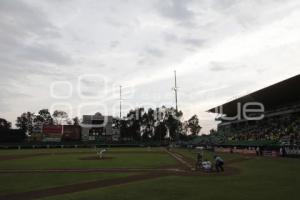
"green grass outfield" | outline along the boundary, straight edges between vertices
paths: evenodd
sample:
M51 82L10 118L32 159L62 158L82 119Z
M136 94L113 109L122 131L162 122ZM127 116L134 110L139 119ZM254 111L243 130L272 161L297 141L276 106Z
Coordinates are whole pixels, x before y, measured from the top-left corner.
M19 149L21 150L15 149L0 149L0 156L3 155L24 155L40 153L76 153L80 152L95 153L95 149L93 148L48 148L50 149L44 148L37 148L35 149ZM160 152L163 150L160 148L153 148L133 147L126 148L122 147L114 147L112 148L107 148L108 152L139 152L143 151L152 152Z
M0 174L0 194L3 195L29 191L42 189L49 188L56 186L61 186L70 184L86 182L98 180L106 180L116 178L124 177L134 174L132 173L125 173L127 174L121 173L91 173L67 173L63 174L59 173L49 174L44 173L42 174L37 173L29 174L14 174L11 173L7 174Z
M265 158L261 157L241 162L237 162L230 165L239 170L239 173L229 176L171 176L107 187L54 196L43 198L45 200L64 199L104 199L108 200L119 199L154 199L158 200L163 199L231 199L251 200L256 199L299 199L300 195L300 159ZM33 157L15 160L0 161L0 169L7 169L7 167L13 169L20 169L24 168L29 169L34 167L44 169L54 167L66 168L66 165L76 168L111 167L121 166L134 167L160 167L177 163L169 154L150 153L137 153L139 152L150 151L146 148L117 148L108 150L114 152L109 155L116 158L109 160L96 162L84 161L78 160L75 154L61 155L51 155L53 160L45 161L44 156L38 157ZM45 188L80 182L85 182L95 180L101 180L114 179L132 174L127 173L84 173L46 174L0 174L0 191L1 195ZM38 151L53 152L66 152L91 151L91 149L48 149L39 150L5 150L0 152L0 155L30 154ZM231 160L240 158L242 156L235 154L221 154L227 163ZM190 151L182 149L177 149L177 151L186 156L192 158L196 157L195 151ZM206 152L204 157L212 159L213 153ZM87 156L90 154L86 153L78 156ZM151 151L160 151L160 149L151 149Z
M111 157L111 159L102 161L96 160L81 160L82 158L94 156L96 157L96 153L94 149L51 149L21 150L5 150L0 153L0 157L10 155L19 155L26 156L30 155L47 153L46 155L30 157L26 157L21 159L7 160L0 161L0 169L59 169L63 168L78 169L109 168L155 168L170 165L176 164L175 160L167 154L158 149L136 148L128 149L130 148L116 148L114 149L108 149L108 151L104 153L104 156Z

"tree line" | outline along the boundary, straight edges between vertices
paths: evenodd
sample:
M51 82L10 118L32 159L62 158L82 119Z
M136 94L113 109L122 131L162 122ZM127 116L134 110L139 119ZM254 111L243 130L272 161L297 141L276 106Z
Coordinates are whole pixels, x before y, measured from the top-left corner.
M199 120L197 115L193 115L189 120L185 121L182 120L183 116L183 111L177 111L173 107L169 108L162 106L164 107L154 109L150 108L147 111L143 108L138 108L134 110L129 111L126 116L125 119L120 121L120 126L121 136L125 138L131 138L138 141L145 140L162 140L166 139L177 140L184 140L199 134L201 127L199 124Z
M183 119L183 111L178 111L172 107L168 108L162 105L162 107L153 109L137 108L128 112L122 119L118 118L113 118L115 126L120 129L121 137L137 141L143 141L152 140L156 141L168 139L173 140L185 140L191 137L198 135L201 129L199 122L198 116L194 115L189 119L185 121ZM56 125L67 124L80 125L81 121L79 117L69 118L67 112L60 110L56 110L51 114L48 109L41 109L37 114L28 111L21 114L16 120L16 127L28 135L32 133L37 125ZM4 119L0 118L0 129L11 129L11 123Z

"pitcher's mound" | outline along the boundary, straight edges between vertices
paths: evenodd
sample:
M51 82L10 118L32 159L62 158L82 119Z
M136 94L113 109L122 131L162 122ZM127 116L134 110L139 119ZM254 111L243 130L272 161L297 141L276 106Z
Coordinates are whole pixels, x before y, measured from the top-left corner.
M99 156L91 156L87 157L82 157L78 159L83 160L98 160L100 161L105 160L109 160L114 158L112 157L104 156L104 157L100 159Z

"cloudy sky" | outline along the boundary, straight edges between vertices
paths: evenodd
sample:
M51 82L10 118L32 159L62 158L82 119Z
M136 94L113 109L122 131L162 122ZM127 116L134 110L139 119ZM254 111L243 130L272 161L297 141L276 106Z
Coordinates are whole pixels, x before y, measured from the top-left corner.
M68 111L70 115L80 115L84 113L93 113L97 110L103 113L118 115L119 110L119 85L123 85L123 115L131 108L138 106L152 107L164 105L174 106L174 95L172 89L174 83L173 70L177 70L179 90L178 97L179 108L183 110L186 118L194 114L199 114L204 133L215 126L214 115L204 112L210 108L240 96L298 74L300 69L300 0L221 0L181 0L112 0L108 1L94 0L70 0L66 1L52 0L0 0L0 117L13 122L24 111L37 112L41 108L62 109Z

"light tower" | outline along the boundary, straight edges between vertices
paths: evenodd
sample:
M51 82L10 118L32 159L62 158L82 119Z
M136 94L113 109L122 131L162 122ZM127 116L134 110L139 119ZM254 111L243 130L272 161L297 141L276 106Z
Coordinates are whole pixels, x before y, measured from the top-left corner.
M177 102L178 104L177 100L178 102L177 94L178 86L177 88L177 83L176 70L174 70L175 84L173 90L174 88L175 100L175 105L176 111L175 115L177 118L178 110L178 106ZM179 139L179 134L177 130L176 129L175 136L175 141L178 141Z
M121 121L122 113L122 87L120 84L120 111L119 116Z
M178 108L177 99L178 101L177 96L177 91L178 87L177 89L177 83L176 70L174 71L175 81L174 91L175 95L175 107L176 105L175 109L176 107L176 112L178 112Z

